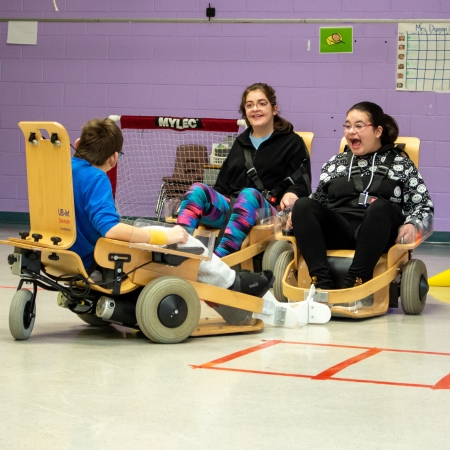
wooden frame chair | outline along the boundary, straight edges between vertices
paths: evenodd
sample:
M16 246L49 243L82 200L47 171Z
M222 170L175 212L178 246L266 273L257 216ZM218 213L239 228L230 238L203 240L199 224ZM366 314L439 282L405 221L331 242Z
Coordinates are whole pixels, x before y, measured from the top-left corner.
M382 255L375 268L373 279L361 286L348 289L329 290L328 292L317 291L315 300L329 305L333 316L342 316L357 319L365 318L385 314L389 307L398 307L398 299L400 295L403 310L408 314L420 314L425 304L428 287L426 268L422 261L411 259L412 252L422 241L411 244L395 244L386 254ZM285 248L285 253L278 255L275 274L282 274L281 282L278 286L280 294L276 295L278 300L302 301L309 292L311 281L306 263L296 245L294 236L284 236L281 232L276 235L278 240L292 243L292 248ZM419 159L420 139L413 137L398 137L396 144L405 144L404 150L417 167ZM327 252L329 259L333 258L348 268L354 256L354 250L332 250ZM373 304L360 309L344 308L338 305L355 303L371 295L373 294ZM344 151L346 141L343 137L340 147L340 152ZM399 275L405 280L401 284L395 281Z
M76 240L76 222L72 181L70 144L69 137L63 126L55 122L20 122L20 126L25 138L30 214L30 232L20 233L20 238L11 237L6 240L0 240L0 244L15 247L9 258L13 273L21 278L11 303L9 319L11 333L16 339L23 340L29 338L34 325L38 287L59 292L59 304L67 306L87 323L98 325L112 322L140 328L148 338L157 342L170 343L180 342L190 336L221 334L258 330L263 327L263 322L258 319L252 325L232 326L221 320L200 319L200 298L217 303L241 308L257 313L263 313L264 299L196 282L200 263L207 257L164 248L163 249L145 244L135 244L132 249L129 243L103 238L99 240L95 248L94 257L99 266L113 274L112 281L102 284L94 281L86 271L80 257L69 249ZM134 305L127 319L113 317L117 310L108 311L112 314L104 321L94 314L102 298L104 307L112 308L114 302L129 301L135 292L137 299L135 314ZM181 258L178 264L170 264L161 259L161 253ZM171 304L174 295L184 311L181 315L171 313L179 306ZM21 287L28 283L32 285L32 291Z

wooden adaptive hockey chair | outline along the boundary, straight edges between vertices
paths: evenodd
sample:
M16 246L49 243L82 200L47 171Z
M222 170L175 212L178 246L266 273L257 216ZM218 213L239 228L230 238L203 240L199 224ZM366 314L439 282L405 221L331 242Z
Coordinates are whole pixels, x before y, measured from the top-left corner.
M414 244L396 244L380 258L374 270L373 279L360 286L349 289L340 289L316 292L314 300L328 305L333 316L340 316L358 319L385 314L389 307L398 307L398 300L400 296L402 308L406 314L420 314L424 307L428 290L427 273L426 267L421 260L412 259L413 250L433 232L430 226ZM294 236L287 235L279 223L276 233L277 241L266 252L266 256L274 266L275 283L273 288L274 294L278 301L302 301L309 293L311 281L306 263L296 245ZM327 252L332 273L336 286L340 286L345 278L354 256L354 250L331 250ZM395 143L404 150L418 168L420 139L413 137L399 137ZM346 142L343 137L339 151L343 153Z
M67 308L91 325L107 325L114 323L139 329L151 340L162 343L174 343L183 341L189 336L211 335L260 330L267 318L269 324L297 326L298 320L296 308L280 307L277 302L197 282L200 262L209 257L198 253L198 247L187 250L172 246L160 247L147 244L135 244L103 238L97 242L94 255L101 276L98 280L84 268L81 258L69 249L76 240L76 222L72 181L70 145L69 137L63 126L54 122L20 122L20 126L25 138L30 220L30 231L20 233L18 238L11 237L1 243L15 248L8 258L13 273L21 278L12 300L9 316L10 331L14 338L20 340L28 339L32 332L35 320L38 288L58 292L57 301L60 306ZM201 308L200 299L252 311L257 318L250 325L232 326L222 320L200 319ZM209 244L212 253L212 239Z

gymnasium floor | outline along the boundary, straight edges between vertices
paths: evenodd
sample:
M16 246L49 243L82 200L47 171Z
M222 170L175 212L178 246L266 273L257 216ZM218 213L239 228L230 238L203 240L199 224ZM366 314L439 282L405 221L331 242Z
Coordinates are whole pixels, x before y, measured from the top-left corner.
M6 258L13 248L0 246L1 273L0 278L0 448L29 449L194 449L210 448L221 449L245 448L272 449L448 449L450 445L450 288L432 288L423 315L406 317L401 310L392 310L385 316L360 322L335 319L325 325L311 325L291 330L267 327L260 333L206 338L191 338L179 345L160 345L151 343L136 331L116 326L101 329L90 327L69 311L56 306L56 294L39 290L35 330L28 341L13 341L8 328L9 304L19 279L11 274ZM430 276L450 268L450 246L424 243L414 254L425 262ZM0 239L17 233L1 228Z

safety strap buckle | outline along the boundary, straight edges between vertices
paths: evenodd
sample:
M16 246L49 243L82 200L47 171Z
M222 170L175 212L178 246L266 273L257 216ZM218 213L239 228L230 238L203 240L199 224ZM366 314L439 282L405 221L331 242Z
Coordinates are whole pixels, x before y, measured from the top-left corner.
M384 177L388 174L389 170L390 169L386 166L379 165L376 171L378 173Z
M257 173L255 167L250 168L247 172L247 174L249 177L253 177Z
M266 189L261 193L264 198L272 204L276 204L277 199L275 195L274 195L269 191Z
M353 177L359 175L360 175L360 170L359 166L353 166L351 170L351 176Z

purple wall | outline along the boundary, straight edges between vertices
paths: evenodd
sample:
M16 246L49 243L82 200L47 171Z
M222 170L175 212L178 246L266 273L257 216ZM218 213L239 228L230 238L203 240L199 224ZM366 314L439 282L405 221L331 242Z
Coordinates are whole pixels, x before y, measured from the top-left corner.
M21 120L48 120L62 122L74 141L86 119L112 114L149 115L238 118L237 110L241 93L247 85L260 81L269 83L276 88L281 113L299 130L313 131L316 135L313 147L313 184L317 183L320 166L338 149L345 112L353 103L364 100L375 101L398 120L402 135L418 136L422 141L420 167L436 206L435 231L450 231L450 98L444 93L395 91L396 24L354 24L354 54L322 55L318 52L319 24L217 24L39 23L37 46L6 45L7 23L2 22L0 29L0 211L28 211L23 139L16 124ZM216 8L216 18L339 18L450 19L450 3L440 0L381 0L377 1L327 0L213 0L210 5ZM53 18L143 18L157 17L204 18L208 0L56 0L60 13L54 12L52 0L1 0L0 17ZM311 50L307 51L307 40L311 40Z

